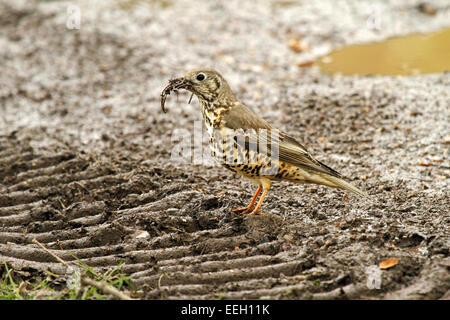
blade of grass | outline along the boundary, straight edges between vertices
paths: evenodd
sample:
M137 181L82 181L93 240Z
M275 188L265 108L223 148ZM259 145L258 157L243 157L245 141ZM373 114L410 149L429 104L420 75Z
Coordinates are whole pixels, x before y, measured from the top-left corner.
M15 293L15 297L20 300L23 300L23 298L20 294L18 289L15 283L12 278L11 274L11 270L9 270L9 269L6 262L4 262L5 269L11 286L12 286Z

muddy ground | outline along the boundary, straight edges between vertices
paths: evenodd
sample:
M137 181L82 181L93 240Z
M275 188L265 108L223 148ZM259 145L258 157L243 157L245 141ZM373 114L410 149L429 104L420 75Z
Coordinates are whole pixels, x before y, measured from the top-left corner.
M252 1L185 1L95 1L65 2L0 0L0 260L39 278L45 269L68 278L67 269L31 241L35 238L68 262L74 259L70 252L101 272L124 261L123 269L144 299L272 298L277 299L433 299L450 298L449 218L450 73L399 77L323 75L315 68L297 66L344 44L373 41L412 32L433 31L449 25L450 10L443 1L433 2L440 10L432 17L417 11L415 1L347 1L268 1L257 5ZM372 196L373 203L340 191L318 186L276 183L264 204L265 216L243 218L232 215L231 208L248 203L255 187L215 164L178 163L171 159L175 128L192 134L195 122L202 119L197 100L187 105L188 94L169 97L167 115L160 111L159 94L169 79L201 65L220 70L240 98L263 117L307 145L310 151ZM66 28L73 3L81 10L80 29ZM377 265L387 258L399 258L398 264L382 271ZM292 39L305 42L301 50L292 50ZM380 28L373 25L373 11L380 15Z

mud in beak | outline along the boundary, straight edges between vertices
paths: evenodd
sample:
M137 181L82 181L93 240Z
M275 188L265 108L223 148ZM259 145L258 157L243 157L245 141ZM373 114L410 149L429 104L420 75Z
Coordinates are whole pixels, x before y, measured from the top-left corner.
M190 90L191 86L190 82L184 78L175 78L177 79L173 79L169 80L169 84L164 88L161 94L161 107L164 113L168 112L165 108L165 103L167 95L169 95L173 91L177 92L177 90L181 89L185 89Z

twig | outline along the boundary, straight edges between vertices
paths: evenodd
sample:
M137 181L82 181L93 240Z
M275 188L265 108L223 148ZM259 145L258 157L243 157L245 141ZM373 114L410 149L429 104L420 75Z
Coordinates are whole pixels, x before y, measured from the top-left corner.
M132 300L132 298L116 289L116 288L104 282L100 282L92 279L85 275L81 275L81 282L88 285L94 286L106 293L108 293L119 299L124 300ZM49 249L47 248L36 239L34 238L32 241L42 248L45 251L52 256L57 260L64 265L69 268L71 267L69 264L59 257Z
M67 267L70 267L70 265L55 254L49 249L48 249L36 239L35 238L31 241L35 243L39 246L45 251L52 256L61 263Z
M163 275L164 277L166 273L165 272L164 270L158 280L158 288L160 291L161 287L161 281L163 277Z
M104 282L100 282L92 279L86 276L87 275L82 275L81 277L81 281L82 283L96 287L106 293L108 293L119 299L124 300L132 300L132 298L116 289L115 287L111 286Z
M81 188L85 191L90 195L91 194L89 190L83 185L77 181L75 181L74 184L75 184Z
M58 200L60 204L63 209L66 209L66 207L60 199L58 199Z

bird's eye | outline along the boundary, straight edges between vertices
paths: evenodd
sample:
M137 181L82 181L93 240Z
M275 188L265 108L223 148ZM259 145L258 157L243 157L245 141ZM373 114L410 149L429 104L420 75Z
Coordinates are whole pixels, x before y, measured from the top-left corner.
M199 73L196 78L198 81L203 81L205 79L205 75L203 73Z

